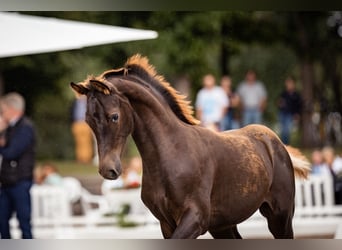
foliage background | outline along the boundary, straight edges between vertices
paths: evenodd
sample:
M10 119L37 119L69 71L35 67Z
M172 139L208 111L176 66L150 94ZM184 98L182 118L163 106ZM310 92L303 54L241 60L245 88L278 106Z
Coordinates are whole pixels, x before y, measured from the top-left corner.
M17 91L24 95L27 101L27 113L36 123L39 139L38 155L40 159L73 159L73 141L70 129L70 108L74 97L68 82L84 80L89 74L97 75L110 68L121 67L127 58L135 53L139 53L148 57L159 73L164 75L175 87L188 94L190 100L194 102L196 93L201 87L201 77L211 71L218 79L226 73L232 76L234 87L242 80L247 69L254 68L258 73L259 78L265 83L269 97L265 118L266 125L276 129L277 119L276 99L283 87L284 78L290 74L298 78L298 86L305 98L306 106L299 133L301 139L294 142L302 146L318 146L324 144L324 135L317 141L313 141L311 134L316 132L311 129L311 116L313 111L318 110L323 116L331 111L341 111L342 39L337 32L342 19L337 12L254 12L220 11L190 12L137 12L28 12L24 14L53 17L136 28L156 30L159 35L158 39L98 46L77 50L0 59L0 83L2 92ZM135 154L131 149L132 145L130 141L127 154ZM320 105L324 99L325 106Z

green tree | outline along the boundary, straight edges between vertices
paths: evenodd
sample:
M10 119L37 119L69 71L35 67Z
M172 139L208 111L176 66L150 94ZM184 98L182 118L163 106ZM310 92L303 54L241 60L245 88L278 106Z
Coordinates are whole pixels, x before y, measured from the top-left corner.
M305 108L303 113L302 130L303 145L307 147L316 146L322 142L315 140L315 134L320 131L315 131L312 125L312 114L317 103L321 105L322 99L331 104L327 109L322 106L319 108L323 119L328 111L341 111L341 91L340 87L341 75L341 71L338 62L341 57L341 38L337 38L337 33L332 31L327 25L329 12L296 12L282 14L283 18L287 21L282 23L283 29L283 35L281 36L291 47L298 57L300 70L300 76L302 84L302 94L305 101ZM328 92L334 92L333 96Z
M74 96L69 87L69 81L81 81L91 74L95 75L111 68L121 67L127 58L136 53L148 56L151 62L173 85L180 79L187 84L191 100L194 101L195 95L201 86L201 77L209 71L218 77L224 74L231 74L235 87L242 79L246 70L250 67L256 68L260 77L265 83L269 93L269 103L266 115L268 125L272 125L277 119L276 99L283 86L283 80L287 74L294 74L298 77L302 92L306 102L306 111L303 118L303 144L312 147L312 126L311 117L313 108L323 97L331 103L331 110L341 111L341 74L342 70L341 39L336 32L338 25L328 27L326 24L331 12L264 12L254 11L246 12L224 11L186 12L173 12L160 11L156 12L29 12L24 14L37 15L136 28L156 30L159 35L158 39L96 46L78 50L0 59L0 82L4 92L17 91L23 94L28 104L28 113L36 122L40 139L39 156L48 158L52 157L69 158L73 157L73 143L69 126L70 106Z

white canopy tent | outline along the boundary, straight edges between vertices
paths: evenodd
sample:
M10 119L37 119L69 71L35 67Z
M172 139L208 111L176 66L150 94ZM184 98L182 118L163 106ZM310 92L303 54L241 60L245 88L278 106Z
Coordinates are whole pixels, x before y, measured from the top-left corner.
M42 17L5 12L0 12L0 58L57 51L69 50L98 45L129 41L151 39L157 38L158 35L156 31L135 29L108 25L98 24L52 18Z

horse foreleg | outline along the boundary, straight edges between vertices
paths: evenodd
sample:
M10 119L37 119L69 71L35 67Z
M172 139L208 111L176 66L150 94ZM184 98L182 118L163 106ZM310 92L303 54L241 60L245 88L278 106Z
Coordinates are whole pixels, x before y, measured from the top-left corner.
M167 239L171 238L172 234L173 234L174 230L166 221L162 221L160 222L162 233L164 238Z
M206 231L204 227L207 225L206 221L202 215L201 213L196 210L192 210L190 209L185 212L181 218L180 222L173 233L171 238L174 239L186 238L189 239L194 239L198 237L203 233Z

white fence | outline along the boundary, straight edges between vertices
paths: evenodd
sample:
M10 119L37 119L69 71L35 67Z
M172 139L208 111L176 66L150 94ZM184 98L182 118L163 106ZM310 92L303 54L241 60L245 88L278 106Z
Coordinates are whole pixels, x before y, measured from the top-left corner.
M312 175L306 180L296 180L295 210L293 222L293 225L295 237L321 237L334 236L336 239L342 237L342 205L335 205L333 181L331 176L327 175ZM238 226L242 234L248 235L250 237L272 237L270 233L268 232L266 219L264 219L258 211L252 217Z
M158 223L141 201L140 196L140 189L106 191L104 195L94 195L85 190L76 179L66 178L64 187L40 186L35 186L31 189L33 210L32 216L33 232L36 237L43 238L155 238L162 238ZM342 206L334 204L333 182L330 176L310 176L308 180L296 180L295 213L293 222L295 237L334 235L336 239L342 237ZM257 212L250 218L238 226L241 236L248 238L272 238L267 228L267 221ZM128 218L143 225L130 230L116 228L117 216L107 216L113 212L117 212L122 204L130 204L132 213ZM72 216L72 202L80 199L84 212L83 216ZM17 228L16 220L12 220L12 229ZM203 238L210 238L206 234Z

